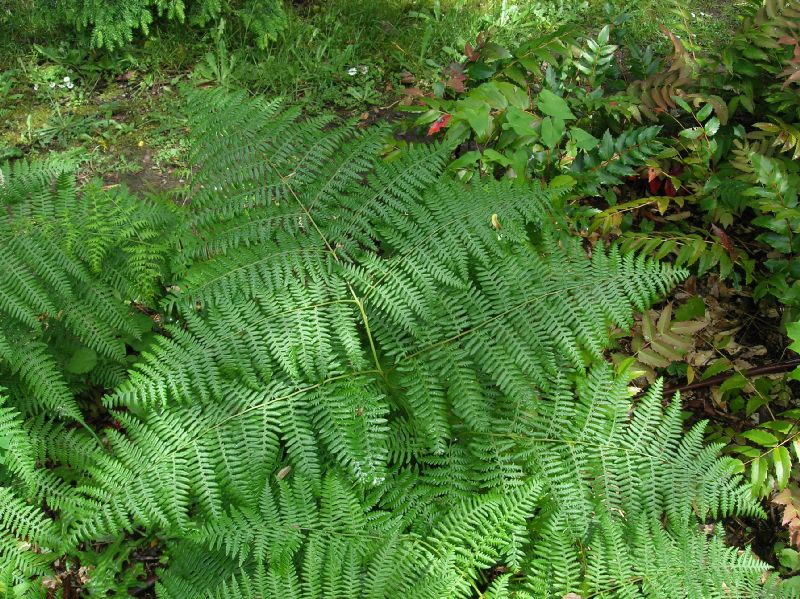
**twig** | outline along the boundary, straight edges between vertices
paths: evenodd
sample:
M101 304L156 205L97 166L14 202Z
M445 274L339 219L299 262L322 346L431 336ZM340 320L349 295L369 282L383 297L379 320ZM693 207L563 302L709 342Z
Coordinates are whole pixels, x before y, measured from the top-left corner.
M800 359L794 359L785 362L752 368L741 372L744 377L748 378L756 376L786 372L800 366ZM667 388L663 391L663 396L671 396L678 392L691 391L716 385L721 383L731 376L730 374L721 374L710 378L687 385Z

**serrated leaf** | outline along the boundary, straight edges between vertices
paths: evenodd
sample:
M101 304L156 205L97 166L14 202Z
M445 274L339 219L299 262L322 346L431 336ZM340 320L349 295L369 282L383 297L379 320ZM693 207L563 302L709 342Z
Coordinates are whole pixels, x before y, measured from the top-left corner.
M685 111L692 114L692 109L684 99L678 96L671 96L672 101L680 107Z
M478 150L474 150L465 153L451 163L447 168L454 170L471 166L481 158L481 154Z
M600 142L600 140L581 128L573 127L570 131L570 136L573 140L578 148L586 151L594 149Z
M705 369L701 377L701 380L705 380L723 372L731 368L730 362L725 358L719 358L713 362Z
M508 104L522 110L529 108L530 100L526 91L517 86L507 82L496 82L495 84L497 88L507 100Z
M709 117L714 107L709 103L707 103L697 112L696 116L697 120L702 121Z
M694 127L686 129L679 131L679 136L688 139L693 140L699 138L703 134L704 130L702 127Z
M565 125L563 120L555 118L547 117L542 121L541 128L541 140L548 148L553 149L558 145L565 132Z
M718 131L720 127L720 121L716 117L712 117L704 126L704 129L708 137L714 136Z
M751 483L756 491L766 480L768 464L766 458L760 458L754 459L751 465Z
M610 130L607 129L604 134L602 138L601 143L599 147L599 157L603 160L610 160L614 153L614 142Z
M643 349L638 352L637 356L638 360L647 365L652 367L665 368L669 366L671 362L658 354L651 349Z
M762 429L751 429L742 433L741 436L763 447L768 448L776 446L779 441L774 435Z
M677 243L674 239L670 239L661 244L656 252L655 251L654 257L658 259L662 259L672 251L676 247Z
M642 315L642 319L641 323L642 327L642 334L645 340L652 341L656 336L656 329L649 312L647 312Z
M672 347L660 340L654 340L651 344L651 348L665 358L671 361L680 361L685 352L681 352L678 348Z
M742 374L737 372L727 379L720 387L720 392L723 393L730 390L736 390L741 389L747 384L747 380Z
M672 322L671 332L680 335L692 335L706 327L709 324L703 320L691 320L693 321L679 322Z
M537 105L542 113L544 114L563 121L569 120L573 120L577 118L571 111L567 102L562 98L547 89L543 89L539 94L537 100Z
M672 304L670 301L663 309L659 317L656 327L657 331L662 334L668 332L671 323L672 315Z
M775 477L778 490L784 489L788 483L791 470L791 457L788 450L785 446L777 446L772 453L773 461L775 472Z
M701 296L693 296L682 305L675 310L675 320L679 322L684 322L688 321L705 316L706 306Z
M512 56L511 52L505 47L493 42L487 42L481 50L481 55L484 60L488 62L494 61L502 59L511 58Z

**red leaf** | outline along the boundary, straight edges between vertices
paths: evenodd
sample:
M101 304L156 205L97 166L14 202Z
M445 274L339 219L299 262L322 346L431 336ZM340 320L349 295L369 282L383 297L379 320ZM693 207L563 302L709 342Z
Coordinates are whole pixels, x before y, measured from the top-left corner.
M474 62L478 60L480 56L480 52L473 48L470 43L465 43L465 49L464 53L467 58L468 62Z
M721 243L728 253L731 260L735 262L737 255L735 248L730 239L725 231L716 225L712 223L711 227L713 234L719 238Z
M683 165L681 164L673 164L669 171L669 174L675 176L680 176L684 171L685 170Z
M649 179L649 187L651 194L657 194L661 186L661 180L657 178L652 178L654 179Z
M444 74L446 78L445 86L450 88L459 93L462 93L466 91L466 86L467 76L464 70L464 66L462 64L453 62L447 67Z
M428 131L427 135L431 136L439 132L442 128L446 127L450 120L452 118L450 114L444 114L437 119L431 126Z
M664 184L664 192L666 196L673 197L676 195L677 191L674 186L671 179L667 179Z

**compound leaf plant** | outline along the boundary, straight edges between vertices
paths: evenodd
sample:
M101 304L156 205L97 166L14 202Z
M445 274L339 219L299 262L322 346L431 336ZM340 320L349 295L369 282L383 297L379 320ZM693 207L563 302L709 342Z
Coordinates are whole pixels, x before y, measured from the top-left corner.
M432 143L380 160L385 130L337 124L330 116L302 119L299 110L242 94L207 89L190 95L193 176L190 199L181 208L95 185L76 189L74 168L53 161L7 165L2 168L0 378L3 387L1 415L0 587L7 596L66 595L64 564L77 568L93 595L125 595L132 582L123 545L151 538L165 558L155 588L158 597L376 597L775 597L781 590L752 552L726 546L722 528L706 525L731 514L758 516L761 509L718 446L703 446L703 424L684 432L678 399L664 406L657 382L642 400L632 400L628 373L604 362L611 327L626 327L686 275L678 268L612 246L587 253L580 238L571 237L554 209L566 188L492 181L457 182L445 172L451 147Z

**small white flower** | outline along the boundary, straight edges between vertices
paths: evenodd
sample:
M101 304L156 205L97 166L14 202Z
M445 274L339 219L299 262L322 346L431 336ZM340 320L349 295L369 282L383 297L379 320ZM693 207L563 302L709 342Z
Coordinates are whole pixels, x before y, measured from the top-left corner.
M72 89L74 86L74 84L70 82L66 84L66 86L68 89Z
M39 84L34 84L33 89L34 91L38 91L39 86L37 85Z
M366 75L368 72L368 66L364 65L360 65L358 68L361 73L362 74Z
M348 69L347 72L350 76L354 76L358 73L358 69L356 67L352 67Z
M58 86L61 90L62 89L65 87L63 84L59 84Z
M696 15L693 11L691 14L692 18L696 18Z
M51 89L55 88L56 84L55 82L50 82L49 86Z
M69 83L70 82L70 78L69 76L65 76L63 79L64 84L65 83Z

